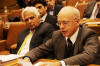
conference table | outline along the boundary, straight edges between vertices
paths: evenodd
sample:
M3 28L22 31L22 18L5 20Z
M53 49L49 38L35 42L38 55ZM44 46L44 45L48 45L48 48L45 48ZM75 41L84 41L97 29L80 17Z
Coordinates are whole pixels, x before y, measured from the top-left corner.
M80 20L80 24L83 24L92 29L96 31L99 36L100 36L100 18L96 18L98 19L87 19L83 20L85 19Z
M18 61L19 59L15 59L7 62L3 62L1 66L23 66L22 65L18 63ZM40 59L38 60L32 64L34 66L35 64L39 62L54 62L55 63L55 62L58 62L58 60L55 59L54 60L51 60L51 59ZM86 65L86 66L100 66L100 65L96 65L96 64L90 64L90 65ZM69 66L77 66L77 65L69 65ZM79 66L79 65L78 66Z
M20 59L16 59L9 61L5 62L1 62L1 65L4 66L21 66L20 62L19 64L18 61ZM58 60L54 59L53 60L49 59L40 59L38 60L31 65L34 65L39 62L58 62Z

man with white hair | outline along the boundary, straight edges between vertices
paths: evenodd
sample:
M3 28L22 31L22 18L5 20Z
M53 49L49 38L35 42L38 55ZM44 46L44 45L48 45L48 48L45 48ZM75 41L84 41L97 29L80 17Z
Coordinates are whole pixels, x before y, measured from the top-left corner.
M59 61L55 62L50 61L52 62L47 61L39 65L42 66L57 66L74 65L85 65L89 64L93 62L96 54L97 54L98 46L98 40L97 35L94 31L90 29L85 26L81 25L79 25L80 18L80 14L79 10L75 8L70 6L65 6L67 7L63 7L58 14L58 24L60 28L60 30L53 32L52 38L45 43L41 45L40 46L33 49L25 55L24 60L28 59L28 58L33 62L38 59L39 59L45 55L49 55L50 52L54 52L54 54L55 58Z
M26 7L22 12L22 17L28 28L26 29L25 29L19 33L18 38L18 43L16 48L15 51L11 52L14 53L18 53L16 54L20 55L18 54L23 55L33 48L34 48L45 42L49 39L51 38L52 33L54 30L54 28L51 24L47 23L40 23L40 19L38 10L34 7Z

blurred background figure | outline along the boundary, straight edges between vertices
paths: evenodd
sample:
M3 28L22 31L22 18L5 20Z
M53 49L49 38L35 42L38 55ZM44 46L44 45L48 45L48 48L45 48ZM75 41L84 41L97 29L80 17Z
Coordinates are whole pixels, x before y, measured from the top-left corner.
M36 7L40 14L40 18L42 22L46 22L53 25L55 28L56 29L58 29L57 24L56 26L57 20L58 19L54 16L47 13L47 4L45 0L34 0L33 5L35 7Z
M63 6L67 6L67 1L66 0L62 0L62 4Z
M56 0L46 0L47 6L47 12L51 15L57 16L58 13L63 6L60 4L56 4Z
M33 0L17 0L17 2L21 9L22 8L23 8L27 6L32 6L32 4Z
M94 0L90 2L89 2L86 9L85 10L83 16L83 18L88 18L93 19L100 18L100 0Z

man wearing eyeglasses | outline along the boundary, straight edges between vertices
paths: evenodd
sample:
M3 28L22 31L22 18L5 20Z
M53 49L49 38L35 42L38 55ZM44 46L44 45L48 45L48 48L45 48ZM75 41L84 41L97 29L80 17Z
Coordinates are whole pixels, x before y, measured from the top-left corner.
M40 14L40 17L42 22L46 22L53 25L55 28L55 29L59 29L58 28L56 24L57 22L57 18L56 17L51 15L47 13L47 4L45 0L34 0L33 5L33 6L37 8Z
M43 58L44 55L49 55L49 53L54 52L55 59L59 60L56 62L52 62L48 61L41 64L39 65L42 66L61 66L70 65L68 66L73 65L85 65L93 63L94 60L98 50L98 40L96 32L91 29L88 28L88 27L81 25L79 25L80 18L80 14L79 10L75 8L70 6L65 6L67 7L63 7L58 14L58 24L60 28L60 30L53 32L52 38L45 43L34 49L33 49L26 54L24 58L24 60L28 59L28 58L33 62L37 60L38 59Z
M22 12L22 17L28 27L28 28L20 32L18 36L18 41L17 48L15 49L16 50L11 53L17 53L19 55L23 55L27 52L33 48L34 48L45 42L49 39L50 39L53 31L54 31L54 27L50 24L45 22L46 23L40 23L40 19L38 10L34 7L26 7Z

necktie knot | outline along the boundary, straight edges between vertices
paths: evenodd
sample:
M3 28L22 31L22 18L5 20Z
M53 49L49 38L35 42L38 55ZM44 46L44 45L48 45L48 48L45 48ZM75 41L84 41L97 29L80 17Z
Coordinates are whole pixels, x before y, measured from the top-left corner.
M68 44L68 47L73 47L72 41L68 38L67 40Z

